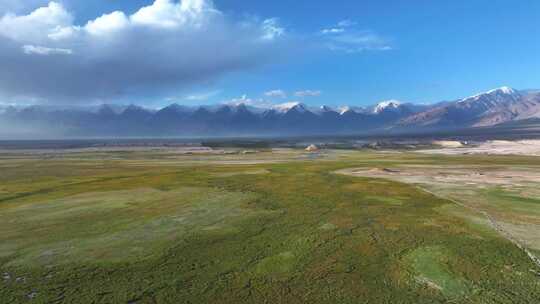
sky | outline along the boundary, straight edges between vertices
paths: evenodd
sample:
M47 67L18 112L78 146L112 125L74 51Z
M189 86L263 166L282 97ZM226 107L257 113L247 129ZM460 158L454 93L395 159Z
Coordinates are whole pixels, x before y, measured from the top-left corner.
M231 103L243 103L260 106L296 101L312 105L368 105L391 99L417 103L430 103L461 98L502 86L509 86L518 89L540 89L540 0L456 0L452 1L406 0L264 1L215 0L62 0L52 1L30 0L0 0L0 104L42 104L81 105L107 103L134 104L157 108L173 103L189 105Z

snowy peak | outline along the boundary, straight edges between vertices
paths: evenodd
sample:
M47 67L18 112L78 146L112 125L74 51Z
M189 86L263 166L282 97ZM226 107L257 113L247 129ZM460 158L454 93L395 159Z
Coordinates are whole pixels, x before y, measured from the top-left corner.
M339 108L339 111L340 115L343 115L347 113L348 112L354 111L350 108L352 107L346 106L342 106L344 107Z
M347 106L343 106L339 108L339 114L342 115L349 113L364 114L366 114L372 110L363 107Z
M234 107L235 111L238 112L242 112L249 111L248 108L248 106L244 103L240 103L235 106Z
M322 106L314 108L309 108L309 111L315 114L319 115L323 115L331 113L333 114L337 114L338 112L337 110L332 107L326 105L322 105Z
M540 113L540 108L534 96L526 92L516 90L509 87L505 86L453 102L419 113L406 119L405 124L420 126L455 127L480 127L491 126L511 121L525 117L533 117Z
M402 104L400 101L396 100L389 100L378 103L374 108L372 112L377 114L388 110L394 110L399 109Z
M512 97L515 98L520 97L520 93L516 90L512 88L507 86L502 87L490 90L486 92L477 94L461 100L460 102L464 102L477 101L486 98L508 97Z
M514 94L518 92L512 88L505 86L486 92L489 94L492 93L496 93L498 92L504 94Z
M255 108L250 107L244 103L240 103L236 104L227 104L213 109L209 109L214 113L227 115L225 114L235 114L249 112L253 112L253 113L257 112L257 109Z
M301 113L306 112L308 111L307 107L303 104L299 102L287 102L289 103L285 103L273 106L272 109L277 111L278 112L285 113L294 110Z
M332 108L328 106L324 105L320 107L319 110L321 112L332 112L334 111L333 108Z

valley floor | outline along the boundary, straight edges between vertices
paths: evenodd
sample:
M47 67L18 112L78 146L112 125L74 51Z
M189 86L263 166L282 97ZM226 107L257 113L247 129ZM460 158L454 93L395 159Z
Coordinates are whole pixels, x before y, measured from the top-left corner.
M310 153L294 149L247 151L226 149L221 153L180 153L174 150L142 150L128 151L78 151L74 153L0 153L0 303L419 303L540 303L540 270L525 252L491 225L487 215L535 256L540 252L540 206L538 190L540 158L530 156L442 155L335 150Z

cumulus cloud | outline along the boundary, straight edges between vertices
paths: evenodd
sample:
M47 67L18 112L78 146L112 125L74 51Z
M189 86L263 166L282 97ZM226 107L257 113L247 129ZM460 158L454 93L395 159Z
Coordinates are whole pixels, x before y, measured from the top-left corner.
M215 14L221 14L218 10L214 9L212 3L206 0L184 0L180 3L176 3L169 0L156 0L152 5L144 7L131 16L132 23L144 25L167 28L177 28L184 25L197 26L201 26L204 21L210 18Z
M84 28L85 31L92 35L97 36L105 35L117 32L125 29L129 26L130 22L127 16L123 12L119 11L116 11L109 14L105 14L99 17L94 20L89 21Z
M279 52L286 52L290 44L286 43L285 31L277 19L255 20L234 20L217 9L210 0L155 0L152 4L141 8L129 15L122 11L108 12L84 24L74 24L74 14L66 10L61 3L53 2L25 14L6 13L0 19L0 95L14 98L18 96L39 97L54 102L97 100L104 100L136 93L180 88L195 84L206 83L228 72L250 69L272 61L279 57Z
M304 90L302 91L298 91L293 94L297 97L302 97L300 98L309 97L316 97L321 95L323 93L319 90Z
M39 8L27 15L18 16L14 14L10 13L5 14L0 20L0 36L3 36L12 40L26 42L39 42L46 41L49 34L54 34L73 23L73 16L65 10L61 4L52 1L48 6Z
M276 90L272 90L264 93L265 96L269 97L286 98L287 96L286 92L280 89Z

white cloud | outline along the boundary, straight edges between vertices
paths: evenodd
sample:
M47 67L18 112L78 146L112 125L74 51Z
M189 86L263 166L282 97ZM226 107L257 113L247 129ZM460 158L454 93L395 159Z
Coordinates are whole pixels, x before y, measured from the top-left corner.
M130 15L120 11L106 13L82 25L74 23L75 17L59 3L52 2L27 14L5 14L0 20L0 95L9 96L30 95L60 102L64 100L105 100L139 92L167 93L164 89L177 90L194 84L205 83L228 72L250 69L277 60L282 52L288 52L291 46L283 28L275 18L260 20L256 18L233 19L218 10L210 0L155 0L153 4L140 8ZM54 56L36 56L30 61L28 54L50 55L69 54L70 60L60 60Z
M328 48L335 51L343 51L349 53L356 53L364 51L385 51L392 50L392 47L388 39L383 37L376 33L371 31L352 31L346 33L335 35L329 38L326 42Z
M17 41L28 42L40 42L47 38L47 35L57 32L63 28L71 25L73 21L73 17L70 13L66 11L62 5L56 2L50 2L48 6L39 8L27 15L18 16L11 13L5 14L0 20L0 35Z
M271 19L267 19L262 22L262 26L263 34L261 38L264 40L273 40L285 34L285 29L279 25L279 22L277 18L269 18Z
M127 17L122 11L116 11L109 14L105 14L100 17L93 20L89 21L84 28L87 32L93 35L105 35L113 33L119 31L128 27L129 21Z
M343 20L339 22L338 22L337 26L340 27L351 27L357 25L357 22L351 21L353 20L346 19L344 20Z
M243 96L229 100L223 102L223 104L238 106L239 105L244 105L253 107L258 108L267 109L272 107L273 103L267 100L263 99L253 99L246 96L248 95L243 95Z
M300 98L309 97L316 97L321 95L322 93L321 91L317 90L305 90L301 91L296 91L294 95L297 97L302 97Z
M204 101L208 100L213 97L218 95L222 92L219 90L215 90L217 91L214 91L203 93L189 95L185 97L186 100L191 101Z
M286 92L280 89L276 90L272 90L264 93L265 96L270 97L286 98L287 96Z
M357 23L347 19L339 22L336 26L323 29L319 32L322 34L322 42L329 50L338 51L349 53L356 53L364 51L384 51L391 50L392 46L389 40L373 31L367 30L360 30L356 28Z
M346 19L339 22L334 26L320 30L322 34L337 34L346 32L348 27L349 28L354 26L358 24L357 23L351 20Z
M57 41L73 38L80 30L80 27L71 26L61 27L63 26L58 26L48 34L48 38L52 40Z
M69 55L73 54L73 51L69 49L53 48L44 47L40 46L28 45L24 45L22 48L24 53L28 55Z
M321 30L321 33L324 34L331 34L342 33L346 30L342 28L327 28L329 29L325 29Z
M219 11L215 10L211 1L199 0L185 0L181 2L174 2L170 0L156 0L153 4L142 8L130 17L131 21L136 24L168 28L176 28L188 24L197 26L201 26L207 17L215 14L219 14Z

